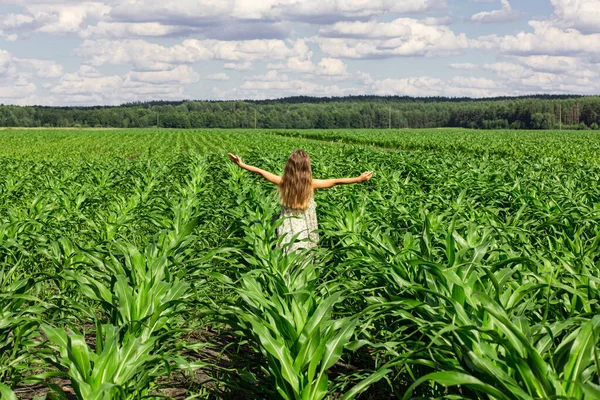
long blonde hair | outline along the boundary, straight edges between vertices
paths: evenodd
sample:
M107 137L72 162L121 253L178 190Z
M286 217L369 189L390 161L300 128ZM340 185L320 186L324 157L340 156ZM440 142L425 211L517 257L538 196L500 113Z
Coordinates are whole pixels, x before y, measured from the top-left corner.
M288 207L294 209L306 209L312 200L313 195L311 162L310 158L306 152L302 150L296 150L291 154L286 163L283 176L279 187L280 197L283 204Z

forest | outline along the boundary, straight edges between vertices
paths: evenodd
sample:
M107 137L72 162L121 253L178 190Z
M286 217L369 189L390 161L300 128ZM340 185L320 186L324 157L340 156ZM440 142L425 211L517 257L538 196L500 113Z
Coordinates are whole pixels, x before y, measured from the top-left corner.
M522 97L483 99L433 97L429 98L360 96L321 98L301 96L270 100L254 101L184 101L173 102L161 101L129 103L118 106L60 107L0 105L0 127L66 127L83 128L87 127L138 128L158 127L163 128L244 128L271 129L327 129L412 128L458 127L476 129L600 129L600 96L539 95Z

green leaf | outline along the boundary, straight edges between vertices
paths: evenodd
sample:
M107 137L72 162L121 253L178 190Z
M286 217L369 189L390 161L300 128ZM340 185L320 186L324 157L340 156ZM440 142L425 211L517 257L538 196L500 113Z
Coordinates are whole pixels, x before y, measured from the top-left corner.
M564 369L564 379L566 383L566 391L568 396L573 397L577 394L579 387L577 383L581 378L582 372L589 366L593 359L593 348L598 345L599 340L600 322L600 315L597 315L582 326L572 345L567 363Z
M450 371L445 371L428 374L422 377L412 384L408 389L402 399L407 400L410 398L414 389L423 383L429 381L433 381L445 387L456 386L466 386L474 390L480 391L500 400L510 400L510 398L492 386L483 382L472 376L460 372Z
M0 384L0 399L5 400L18 400L14 392L7 386L1 383Z
M390 369L383 368L370 375L355 385L352 389L345 393L341 400L349 400L353 399L360 394L369 388L373 384L377 382L383 378L393 370Z

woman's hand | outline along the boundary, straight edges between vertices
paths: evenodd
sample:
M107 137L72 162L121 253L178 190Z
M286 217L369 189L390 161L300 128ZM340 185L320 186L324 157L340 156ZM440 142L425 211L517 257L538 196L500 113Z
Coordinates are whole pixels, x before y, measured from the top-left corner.
M239 156L235 155L231 153L228 153L228 155L231 161L237 165L240 166L242 163L242 161Z
M360 181L363 182L369 181L372 178L374 171L369 171L362 173L360 176Z

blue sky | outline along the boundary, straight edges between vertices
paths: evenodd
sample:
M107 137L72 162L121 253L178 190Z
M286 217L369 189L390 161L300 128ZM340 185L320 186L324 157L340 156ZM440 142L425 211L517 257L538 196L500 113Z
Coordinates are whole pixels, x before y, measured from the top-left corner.
M356 94L483 97L540 93L600 94L600 0L183 0L168 2L162 0L0 0L0 104L72 105L119 104L124 102L164 99L261 99L296 95L337 96Z

